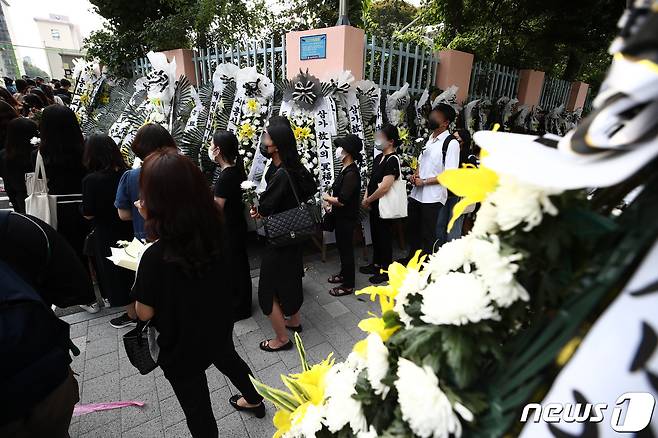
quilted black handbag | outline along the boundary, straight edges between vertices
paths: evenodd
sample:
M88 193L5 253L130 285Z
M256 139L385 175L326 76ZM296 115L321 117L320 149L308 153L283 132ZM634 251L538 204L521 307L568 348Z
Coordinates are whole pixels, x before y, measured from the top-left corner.
M127 356L132 365L136 367L143 376L149 373L157 367L157 365L152 356L150 351L147 331L148 329L148 324L141 321L139 321L136 328L123 335L123 340Z
M285 169L281 169L287 176L293 193L298 205L297 207L278 213L263 217L263 222L265 235L271 245L277 247L281 247L299 243L312 237L318 232L319 222L319 218L312 206L301 202L289 173Z

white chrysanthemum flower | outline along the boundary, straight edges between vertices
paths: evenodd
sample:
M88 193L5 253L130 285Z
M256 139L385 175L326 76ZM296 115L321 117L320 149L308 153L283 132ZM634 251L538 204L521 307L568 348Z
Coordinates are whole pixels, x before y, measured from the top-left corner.
M428 271L426 270L420 272L413 270L409 270L402 283L395 298L394 310L398 315L401 321L408 327L411 325L412 319L404 310L404 306L408 304L408 296L420 293L422 289L426 286L427 282Z
M447 242L441 246L437 253L430 256L426 264L426 267L433 277L438 277L452 271L463 269L467 272L470 267L470 247L472 236L467 236Z
M386 396L390 388L385 384L381 382L388 372L389 368L388 357L388 350L379 335L375 333L371 333L367 339L367 356L366 360L367 368L368 380L373 389L376 394L380 395L383 400Z
M38 137L32 137L30 140L30 144L34 146L38 145L40 142L40 138Z
M496 222L496 217L497 211L496 206L485 200L481 205L480 209L478 210L471 234L475 236L483 236L489 234L494 234L498 232L498 226Z
M457 438L461 436L462 429L461 424L448 398L439 386L439 380L429 366L420 367L405 358L400 357L398 361L397 381L395 383L398 393L398 398L403 418L409 425L414 433L420 437L447 438L452 435Z
M526 224L523 229L525 233L541 223L544 213L556 216L557 210L550 200L549 195L561 193L561 191L548 189L526 184L521 184L512 176L501 175L497 189L486 200L496 206L496 221L501 230L505 231L513 228L522 223Z
M364 415L361 403L353 398L352 395L356 395L356 391L355 387L359 372L346 363L339 363L330 369L325 378L325 382L326 386L325 395L326 400L325 405L326 410L324 424L328 427L331 432L335 433L342 429L347 423L355 434L367 428L367 422Z
M355 370L357 374L361 372L367 365L364 358L359 354L355 352L350 352L350 353L344 363L349 367Z
M460 325L477 322L488 319L499 319L499 315L491 304L491 300L487 294L487 290L483 281L474 274L452 272L439 277L422 291L423 301L421 308L422 315L420 319L428 323L439 325L445 324L452 325Z
M241 189L244 190L252 190L256 188L257 186L258 185L254 182L250 180L244 180L240 185Z
M318 431L322 428L322 420L325 414L325 410L323 405L315 405L310 402L304 412L304 415L298 423L296 418L291 418L292 424L292 428L283 436L290 438L299 438L314 437Z

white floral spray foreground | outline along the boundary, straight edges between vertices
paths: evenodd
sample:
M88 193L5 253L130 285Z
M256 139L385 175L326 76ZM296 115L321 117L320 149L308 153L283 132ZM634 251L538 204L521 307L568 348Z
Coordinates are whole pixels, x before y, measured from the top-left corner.
M290 393L269 387L253 379L258 391L279 408L273 420L277 430L274 437L354 436L359 438L380 436L460 437L464 427L474 421L476 413L482 409L482 401L459 389L468 387L478 372L475 355L495 354L495 342L488 342L493 334L492 324L498 323L516 303L523 308L530 297L515 276L523 259L522 253L503 244L497 233L513 230L519 234L529 231L540 224L545 214L556 216L557 210L548 198L557 192L524 185L509 177L500 177L487 168L447 171L440 181L465 198L455 209L460 213L469 203L482 202L473 232L463 238L447 243L436 253L426 258L418 253L406 267L394 262L388 269L390 285L369 287L357 293L370 295L372 300L379 299L381 316L372 315L359 323L359 328L368 334L366 339L357 343L345 362L335 363L331 358L312 366L307 363L301 339L295 335L302 363L302 373L281 377Z

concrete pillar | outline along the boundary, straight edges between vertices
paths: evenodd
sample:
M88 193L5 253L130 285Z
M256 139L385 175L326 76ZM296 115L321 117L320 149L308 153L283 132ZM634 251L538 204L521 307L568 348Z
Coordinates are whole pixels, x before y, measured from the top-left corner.
M578 108L583 108L586 100L589 84L578 81L572 83L569 97L566 109L569 111L572 111Z
M545 73L541 71L525 69L520 70L519 77L518 96L519 104L532 106L536 106L540 100Z
M171 62L174 58L176 61L176 80L182 75L185 75L192 85L196 86L197 82L196 77L193 59L193 51L190 49L174 49L162 52L166 55L168 61Z
M435 84L439 88L444 90L453 85L458 86L457 101L462 103L467 99L472 67L475 55L455 50L443 50L438 52L439 62Z
M363 30L355 27L342 25L331 27L286 33L286 78L291 79L298 74L300 70L306 71L322 80L326 80L335 73L346 70L350 71L356 80L363 79L365 41ZM305 53L302 53L302 39L304 39ZM306 51L312 44L316 49Z

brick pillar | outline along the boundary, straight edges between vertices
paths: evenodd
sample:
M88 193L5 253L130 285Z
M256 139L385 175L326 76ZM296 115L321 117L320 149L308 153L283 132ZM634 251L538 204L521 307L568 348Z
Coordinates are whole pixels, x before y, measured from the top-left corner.
M190 49L174 49L163 52L170 63L174 58L176 62L176 79L182 75L185 75L192 85L196 86L197 83L193 59L193 51Z
M472 67L474 59L474 55L469 53L453 50L443 50L438 52L439 63L435 82L435 86L443 90L453 85L458 86L457 101L464 102L468 96Z
M578 108L583 108L586 100L589 84L577 81L572 83L569 97L566 109L569 111L572 111Z
M545 73L541 71L525 69L520 70L519 77L518 96L519 104L534 106L538 104L540 100Z
M365 46L364 30L350 26L335 26L331 27L286 33L286 75L289 80L298 74L300 70L307 71L321 80L325 80L336 73L346 70L350 71L356 80L362 79L364 66L363 62ZM324 56L313 59L302 59L301 46L301 40L305 37L318 37L318 41L322 41L324 35L324 43L319 43L319 47L325 46ZM321 48L318 53L322 52Z

